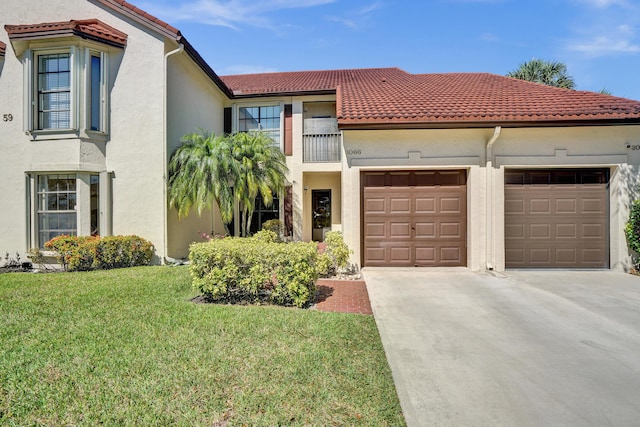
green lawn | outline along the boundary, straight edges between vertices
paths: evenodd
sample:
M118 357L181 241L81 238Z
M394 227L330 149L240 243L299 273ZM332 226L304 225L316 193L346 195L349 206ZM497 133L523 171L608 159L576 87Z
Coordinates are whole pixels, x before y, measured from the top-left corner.
M193 293L187 267L143 267L129 269L82 273L38 274L20 273L0 274L0 425L170 425L249 426L306 425L330 426L355 425L396 426L405 424L373 317L276 307L206 305L190 303Z

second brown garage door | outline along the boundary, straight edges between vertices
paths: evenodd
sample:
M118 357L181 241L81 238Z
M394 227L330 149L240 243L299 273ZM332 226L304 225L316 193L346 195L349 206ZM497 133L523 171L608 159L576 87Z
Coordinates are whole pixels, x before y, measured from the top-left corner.
M363 266L466 266L466 173L462 169L452 171L414 171L362 172L363 194Z
M509 170L505 172L505 262L507 268L607 268L609 264L608 223L608 180L609 174L607 169L561 169L559 170Z

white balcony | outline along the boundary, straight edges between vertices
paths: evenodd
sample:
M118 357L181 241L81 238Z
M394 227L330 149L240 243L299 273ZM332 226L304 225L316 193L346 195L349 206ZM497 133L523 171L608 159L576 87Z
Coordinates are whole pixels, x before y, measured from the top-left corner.
M308 163L329 163L341 161L341 149L342 135L338 129L337 118L313 118L304 120L303 149L303 162Z

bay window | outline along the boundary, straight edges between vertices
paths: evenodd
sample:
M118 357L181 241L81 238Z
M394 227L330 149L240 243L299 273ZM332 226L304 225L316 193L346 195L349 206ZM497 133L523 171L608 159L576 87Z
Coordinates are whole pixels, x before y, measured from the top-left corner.
M39 175L37 181L37 211L38 245L40 248L44 247L44 243L53 238L62 235L77 235L77 216L76 212L77 204L76 174L52 174L50 175Z
M37 129L71 129L71 62L70 53L65 53L55 53L38 55L37 58L37 121L35 127Z
M107 54L87 47L72 46L68 48L27 50L25 62L27 74L34 77L26 82L25 91L29 108L25 111L26 120L25 127L35 137L72 133L88 138L107 133L107 95L108 91Z
M43 248L45 243L55 237L63 235L73 236L106 235L110 234L108 201L109 185L109 174L105 172L96 173L80 172L37 172L29 174L31 193L30 201L32 238L31 243L33 247Z

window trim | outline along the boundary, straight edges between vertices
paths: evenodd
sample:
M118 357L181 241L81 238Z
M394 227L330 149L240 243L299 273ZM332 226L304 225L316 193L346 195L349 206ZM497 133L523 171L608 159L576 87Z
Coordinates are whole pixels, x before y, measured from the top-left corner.
M109 98L108 94L109 78L109 51L103 46L77 43L64 45L45 45L26 49L23 57L24 67L24 131L34 139L56 139L81 138L106 141L109 135ZM40 129L38 110L39 106L38 87L39 56L69 52L71 73L70 82L71 99L70 114L70 129ZM91 60L93 56L100 57L100 125L98 130L91 130Z
M96 203L97 226L101 236L111 235L112 231L111 184L112 172L98 169L79 170L72 167L60 167L49 169L26 171L25 175L27 188L26 209L26 220L28 233L26 237L28 248L40 247L39 210L39 201L38 180L40 176L61 175L74 175L76 182L76 202L75 206L76 220L76 235L81 236L91 235L93 231L92 213L92 180L97 178L97 189L98 193Z
M35 241L36 247L44 248L44 242L41 241L41 236L42 230L40 227L40 221L41 215L52 214L69 214L73 213L75 216L75 234L69 234L72 235L78 235L79 227L79 211L82 209L78 209L79 197L79 190L78 185L79 177L77 173L42 173L35 176L35 200L34 207L35 215L33 219L36 229ZM51 194L62 194L64 193L68 194L72 193L76 196L74 198L75 201L73 209L59 210L51 210L41 208L43 202L40 197L46 197ZM63 176L63 175L68 177L70 180L72 176L75 182L75 183L73 192L67 191L55 191L45 190L41 191L39 187L39 182L42 177Z
M279 119L278 140L276 145L279 147L281 151L284 150L284 102L281 101L277 102L251 102L235 104L233 106L233 115L232 119L234 132L240 132L240 108L252 108L275 107L279 107L279 113L278 111Z

